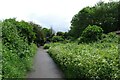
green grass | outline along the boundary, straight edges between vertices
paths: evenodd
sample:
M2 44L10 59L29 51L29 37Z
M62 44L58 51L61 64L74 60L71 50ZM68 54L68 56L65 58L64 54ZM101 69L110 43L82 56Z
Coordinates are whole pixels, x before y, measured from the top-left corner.
M66 77L69 78L78 78L95 79L108 79L106 80L120 78L120 71L119 66L120 68L119 61L118 44L117 42L108 42L110 41L103 42L103 40L101 44L101 42L97 42L88 44L79 44L79 45L75 43L59 44L61 43L55 45L55 43L53 47L51 43L51 46L48 51L48 52L50 55L54 60L60 67L63 71Z

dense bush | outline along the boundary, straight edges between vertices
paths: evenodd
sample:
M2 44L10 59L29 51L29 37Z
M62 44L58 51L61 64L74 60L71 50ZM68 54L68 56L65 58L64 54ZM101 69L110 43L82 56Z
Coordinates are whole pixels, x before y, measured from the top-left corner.
M107 34L102 34L102 40L99 41L102 42L107 42L118 43L119 41L119 36L117 35L115 34L117 33L111 32Z
M15 27L17 29L18 33L19 36L24 38L25 41L26 39L29 44L33 42L34 41L36 37L35 36L35 32L34 34L33 29L32 25L31 25L27 22L23 21L17 22L19 21L15 21L17 20L13 18L14 19L5 19L3 23L4 26L8 26L11 25Z
M25 29L18 30L17 25L14 23L10 21L12 20L5 20L3 21L1 27L2 25L2 64L3 62L2 67L2 77L5 78L24 78L26 74L26 73L31 67L32 63L32 59L34 55L36 52L36 47L37 49L36 45L31 42L24 37L28 36L29 36L30 39L31 35L28 35L24 36L24 33L21 34L21 30L23 32L24 30ZM29 45L28 43L29 41Z
M38 45L44 45L46 38L46 36L45 36L47 32L50 32L48 31L47 30L45 34L45 30L44 32L42 26L39 25L32 22L26 22L22 20L23 21L18 21L14 18L10 19L12 18L9 19L5 19L3 23L5 25L3 26L8 26L10 22L15 28L16 26L18 33L19 36L23 38L24 41L25 39L28 43L29 44L33 42L34 43Z
M23 50L18 53L17 52L19 51L15 49L11 49L11 50L7 47L3 45L2 48L3 46L2 58L3 56L2 61L3 59L2 70L2 77L5 78L24 78L26 76L26 72L31 69L32 63L32 59L34 55L36 52L36 45L31 44L33 45L29 46L25 46L28 47L23 49L25 50ZM19 54L22 53L24 54L24 57L20 58L22 57L18 55ZM6 45L9 46L11 45ZM24 48L19 48L22 49Z
M63 43L58 42L54 43L50 42L52 43L46 43L43 47L44 49L48 49L52 47L60 44L65 44Z
M0 80L1 80L2 76L2 41L0 37Z
M52 38L52 42L60 42L65 40L60 36L53 36Z
M50 48L50 44L45 44L43 48L45 49L49 49Z
M2 76L2 43L0 41L0 80L1 80Z
M101 1L94 6L92 7L88 6L79 11L78 13L74 15L71 21L71 26L69 31L69 35L70 35L75 38L79 38L85 28L89 25L96 25L101 27L104 31L104 33L108 33L114 31L120 30L120 27L118 26L119 24L117 23L120 23L119 21L120 21L118 17L119 17L120 11L119 13L120 6L119 8L120 3L120 1L118 0L112 0L112 1L107 3L101 2ZM115 1L119 1L119 2L113 2Z
M104 42L102 43L98 42L94 42L96 43L82 44L78 45L74 43L62 44L57 45L53 44L55 46L50 47L48 53L49 51L50 56L54 59L54 61L58 64L65 74L66 77L69 78L80 78L88 80L90 79L91 80L109 80L119 79L120 78L119 73L120 75L119 62L118 44L119 43L111 42Z
M99 27L95 25L91 26L89 25L83 32L80 38L80 41L78 42L91 42L96 41L100 39L101 39L101 37L103 33L103 32L102 28Z
M43 45L45 41L45 37L43 32L42 31L42 26L39 25L32 22L30 22L30 24L33 28L33 32L35 33L35 37L34 42L38 47L41 45Z
M118 44L120 44L120 36L118 36Z
M64 32L57 32L56 35L59 36L64 36Z

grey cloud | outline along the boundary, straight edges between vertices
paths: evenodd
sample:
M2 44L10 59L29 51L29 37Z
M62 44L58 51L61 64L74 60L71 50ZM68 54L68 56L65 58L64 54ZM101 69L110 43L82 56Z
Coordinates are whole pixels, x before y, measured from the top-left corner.
M61 31L65 32L69 30L70 24L69 26L70 22L68 21L66 21L66 19L59 16L51 15L46 15L42 16L37 16L35 17L34 15L34 19L38 21L36 22L39 22L41 26L49 28L52 27L57 33L57 31Z

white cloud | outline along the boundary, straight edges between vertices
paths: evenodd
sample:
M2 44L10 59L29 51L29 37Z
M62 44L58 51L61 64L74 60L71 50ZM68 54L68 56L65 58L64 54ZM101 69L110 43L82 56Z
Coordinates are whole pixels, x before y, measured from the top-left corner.
M50 26L52 25L54 29L58 29L56 30L57 32L59 28L61 30L63 30L65 31L69 29L70 23L71 20L74 15L83 8L87 6L91 6L97 3L98 2L100 1L98 0L0 0L0 19L10 18L15 17L19 20L33 21L37 23L39 23L44 26Z

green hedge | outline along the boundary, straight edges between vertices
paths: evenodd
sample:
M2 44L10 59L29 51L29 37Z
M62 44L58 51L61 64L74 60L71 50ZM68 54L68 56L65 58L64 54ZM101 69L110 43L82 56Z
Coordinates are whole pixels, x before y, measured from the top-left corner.
M34 43L30 42L23 36L21 36L19 30L17 29L17 25L16 25L10 21L3 21L1 26L0 27L2 27L2 64L3 62L2 67L2 77L5 78L24 78L26 76L26 72L31 69L33 56L35 55L37 47L36 46ZM30 36L29 34L28 36ZM27 43L29 42L29 44Z
M111 80L118 79L120 78L119 73L120 75L119 62L118 44L119 43L111 42L107 42L99 43L101 42L97 42L93 43L85 44L80 44L78 45L75 43L61 44L51 47L48 52L53 59L58 64L65 74L66 78L78 78L90 80L92 79L93 80L99 79L100 80Z

